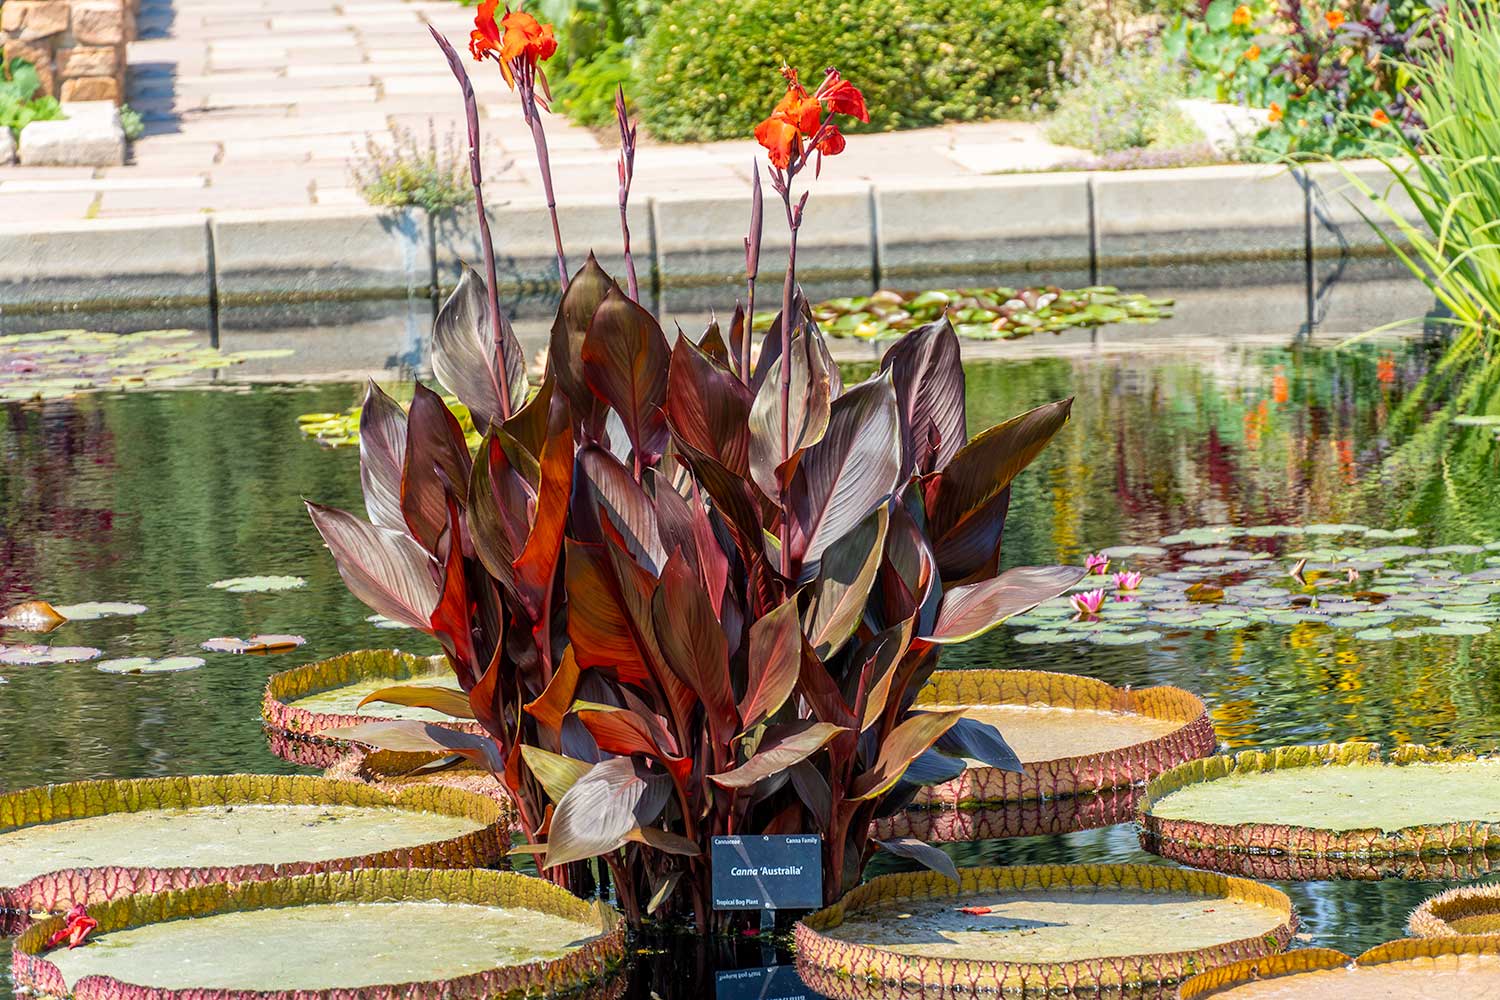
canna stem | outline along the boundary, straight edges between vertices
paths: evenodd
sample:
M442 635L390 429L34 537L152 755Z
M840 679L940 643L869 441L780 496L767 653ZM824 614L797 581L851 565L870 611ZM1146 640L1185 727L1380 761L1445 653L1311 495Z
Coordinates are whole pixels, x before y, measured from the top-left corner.
M789 427L790 414L792 315L795 284L795 269L798 231L800 224L800 212L794 211L791 200L789 176L782 192L790 234L788 264L783 287L781 319L780 406L781 428L781 456L783 466L790 459L791 443ZM787 483L783 480L780 484L782 515L780 531L782 574L790 577L790 515L788 510Z
M747 303L740 348L740 372L743 383L749 384L752 378L751 363L751 347L755 299L763 231L763 199L759 168L753 163L752 207L749 234L745 240L747 289Z
M538 110L534 90L534 80L524 80L520 87L523 115L531 129L546 202L551 221L561 288L565 293L569 284L567 264L562 242L550 167L550 159L544 130Z
M639 289L637 275L632 253L627 211L629 195L633 178L636 130L630 123L628 118L623 87L617 87L615 107L621 138L621 146L619 162L619 208L624 258L627 273L628 291L631 300L639 303Z

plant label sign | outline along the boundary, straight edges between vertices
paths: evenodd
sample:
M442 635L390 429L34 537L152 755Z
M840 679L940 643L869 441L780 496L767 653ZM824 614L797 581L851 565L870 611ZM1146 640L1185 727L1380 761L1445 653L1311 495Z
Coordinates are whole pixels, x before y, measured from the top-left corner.
M821 835L798 835L713 836L711 848L713 908L717 910L738 910L817 909L822 906L822 874Z
M824 1000L822 995L808 988L792 966L783 965L734 970L721 971L716 974L716 1000Z

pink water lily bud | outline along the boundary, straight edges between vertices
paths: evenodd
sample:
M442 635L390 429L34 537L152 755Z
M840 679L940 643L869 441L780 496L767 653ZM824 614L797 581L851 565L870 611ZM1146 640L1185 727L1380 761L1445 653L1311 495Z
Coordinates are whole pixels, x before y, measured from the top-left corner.
M1090 575L1101 575L1107 572L1110 562L1109 558L1101 553L1095 553L1086 557L1085 562L1086 569Z
M1082 616L1096 616L1105 601L1105 593L1102 588L1071 595L1070 602L1077 613Z
M1123 591L1136 591L1140 586L1143 579L1142 573L1135 571L1120 571L1113 574L1113 580L1118 590Z

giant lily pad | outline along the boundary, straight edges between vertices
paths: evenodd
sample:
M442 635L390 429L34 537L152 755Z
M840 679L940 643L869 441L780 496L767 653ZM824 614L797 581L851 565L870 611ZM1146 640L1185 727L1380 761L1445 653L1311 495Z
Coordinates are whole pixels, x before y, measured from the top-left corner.
M504 811L493 799L452 788L422 786L393 791L352 782L305 776L231 775L81 782L24 789L0 795L0 887L0 909L51 910L134 892L361 867L460 867L489 864L502 857L508 840Z
M1064 834L1132 822L1142 790L1140 786L1126 786L1092 793L1070 795L1048 799L1029 799L996 805L956 808L910 808L876 820L872 825L871 836L878 840L911 838L931 843L951 843L1006 838Z
M624 955L623 927L612 910L583 901L541 879L497 871L416 871L375 869L238 884L213 884L151 895L126 897L89 909L99 924L86 948L46 948L62 917L39 922L18 939L12 963L17 983L60 997L86 978L90 996L137 1000L193 997L197 1000L253 995L264 1000L307 1000L320 997L366 998L539 995L565 991L604 976Z
M1462 935L1500 934L1500 884L1457 887L1426 900L1412 912L1408 920L1408 928L1412 934L1421 937L1450 937Z
M1286 747L1209 758L1182 764L1150 782L1140 806L1141 838L1148 850L1194 866L1245 871L1244 856L1264 856L1392 858L1500 850L1500 760L1414 746L1399 747L1384 761L1375 743L1348 743Z
M1439 996L1448 1000L1486 1000L1500 994L1500 939L1481 937L1396 941L1374 947L1355 959L1331 949L1300 949L1260 959L1244 960L1199 974L1181 984L1181 1000L1359 1000L1430 1000Z
M452 720L431 710L378 704L360 711L359 704L377 690L394 685L431 686L435 688L457 688L456 678L442 657L421 657L392 650L367 650L344 654L273 675L268 680L262 703L262 715L274 753L293 762L316 767L330 767L354 745L345 740L324 735L327 731L368 722L404 718L426 721L447 720L441 724L480 735L484 731L475 723Z
M934 872L882 876L859 886L834 905L811 915L795 926L795 944L799 962L843 977L903 984L917 989L1041 993L1049 991L1108 989L1175 982L1196 969L1280 951L1290 940L1295 922L1288 897L1276 889L1241 879L1150 865L1047 865L960 869L958 884Z
M508 811L511 807L509 795L496 776L481 764L467 757L431 753L370 750L356 746L338 759L323 772L328 778L369 782L383 788L395 790L419 784L445 785L497 798Z
M957 779L919 793L918 804L994 804L1110 789L1143 781L1180 762L1212 753L1216 744L1212 726L1201 699L1174 686L1125 690L1088 677L1036 671L965 670L936 672L917 696L915 707L927 710L964 708L967 716L995 726L1022 760L1022 774L973 763Z

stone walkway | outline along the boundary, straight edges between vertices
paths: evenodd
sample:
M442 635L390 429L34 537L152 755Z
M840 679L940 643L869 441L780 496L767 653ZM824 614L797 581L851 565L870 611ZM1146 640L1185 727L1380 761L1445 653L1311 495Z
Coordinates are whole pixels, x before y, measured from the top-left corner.
M462 108L455 83L424 25L433 24L464 52L474 9L441 0L142 0L138 40L130 45L129 103L146 117L146 135L134 144L130 164L110 169L0 167L0 220L26 223L362 205L349 168L369 140L390 143L394 127L425 135L431 121L442 138L453 128L462 144ZM952 178L1005 171L1040 170L1087 154L1047 143L1032 123L994 122L851 138L846 152L824 168L837 181ZM636 196L698 192L726 197L747 190L758 147L749 141L693 145L642 145L637 157ZM483 115L487 197L493 205L540 196L529 131L495 67L471 65ZM546 122L558 200L614 191L615 137L574 126L558 114Z

